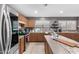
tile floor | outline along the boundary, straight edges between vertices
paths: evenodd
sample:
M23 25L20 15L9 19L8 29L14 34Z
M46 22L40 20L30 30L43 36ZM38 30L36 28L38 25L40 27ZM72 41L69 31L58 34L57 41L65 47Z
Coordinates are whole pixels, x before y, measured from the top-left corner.
M27 43L26 46L26 52L25 50L24 54L45 54L44 47L44 43L36 42L30 42L32 43Z
M42 42L33 42L29 43L26 43L26 51L22 54L45 54L44 45L44 43ZM19 53L18 49L14 54L18 54Z

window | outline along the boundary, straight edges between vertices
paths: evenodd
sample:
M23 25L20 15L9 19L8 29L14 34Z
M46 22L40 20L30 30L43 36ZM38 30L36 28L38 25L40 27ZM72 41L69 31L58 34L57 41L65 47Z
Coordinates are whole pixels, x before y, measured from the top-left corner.
M59 25L62 29L63 30L76 30L76 20L59 20Z

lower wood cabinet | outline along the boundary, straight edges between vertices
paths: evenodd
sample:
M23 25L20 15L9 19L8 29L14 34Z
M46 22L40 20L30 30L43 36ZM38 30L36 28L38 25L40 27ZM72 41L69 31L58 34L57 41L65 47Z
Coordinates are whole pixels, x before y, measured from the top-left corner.
M59 34L72 39L78 41L79 41L79 33L66 33L62 32L64 33L57 33Z
M51 49L46 40L44 36L46 34L44 33L31 33L29 34L29 38L28 42L44 42L44 44L45 54L52 54L53 53ZM47 35L49 35L48 33Z
M19 38L19 54L22 54L25 50L25 42L26 44L24 37L25 36L23 36Z
M44 42L45 40L44 33L30 33L29 36L29 42Z
M53 52L47 42L44 43L45 49L45 54L53 54Z

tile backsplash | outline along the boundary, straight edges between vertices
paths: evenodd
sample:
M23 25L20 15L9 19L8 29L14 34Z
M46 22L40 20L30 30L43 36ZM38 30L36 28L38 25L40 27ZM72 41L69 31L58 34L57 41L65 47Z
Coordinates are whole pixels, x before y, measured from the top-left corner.
M79 28L77 28L79 26L79 22L78 22L79 21L79 18L78 17L44 17L44 22L41 17L37 17L36 20L37 23L35 24L35 27L40 27L40 28L43 28L44 30L48 28L50 28L51 25L54 21L60 21L64 23L62 24L63 26L62 26L62 29L63 31L76 31L79 30ZM73 25L71 26L71 25ZM60 25L60 24L59 24ZM44 28L45 28L45 29Z

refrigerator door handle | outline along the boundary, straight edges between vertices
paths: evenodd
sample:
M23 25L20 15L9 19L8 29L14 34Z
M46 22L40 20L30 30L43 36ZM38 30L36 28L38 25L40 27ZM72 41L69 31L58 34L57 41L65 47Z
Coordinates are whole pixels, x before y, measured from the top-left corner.
M7 10L5 9L7 9L6 5L3 5L2 7L2 11L1 14L2 12L1 17L1 44L3 53L6 53L4 54L8 53L10 44L11 37L10 39L11 31L11 26L10 28L11 24L10 26L10 21L7 14Z
M5 53L9 53L8 52L10 48L10 45L11 41L10 43L11 39L11 33L12 35L11 26L10 19L8 14L6 13L9 11L5 10L4 9L4 13L6 20L5 18L7 32L4 33L7 33L7 40L6 44L7 42L6 47ZM7 10L7 5L6 8Z
M1 22L0 27L0 40L2 53L4 54L3 42L2 39L3 41L2 36L2 26L3 26L2 22L4 17L3 16L3 12L5 5L1 5L1 9L0 14L1 12L0 17L0 24Z
M7 6L4 4L3 3L0 7L1 7L0 10L1 8L0 15L0 53L4 53L2 54L6 53L4 54L8 53L8 52L10 48L10 45L11 41L10 43L12 36L11 23L10 18L8 14Z
M11 48L11 44L12 38L12 28L10 16L9 12L9 8L10 7L6 6L7 10L6 12L8 20L9 28L9 35L8 33L9 37L8 46L7 50L8 48L7 52L8 50L8 54Z

